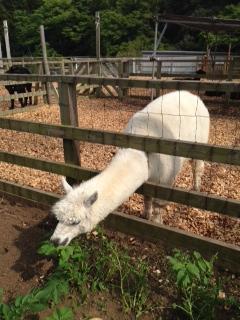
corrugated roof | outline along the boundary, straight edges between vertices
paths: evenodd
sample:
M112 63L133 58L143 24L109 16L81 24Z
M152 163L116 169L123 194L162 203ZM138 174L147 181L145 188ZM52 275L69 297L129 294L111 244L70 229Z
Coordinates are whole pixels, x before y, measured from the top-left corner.
M162 22L176 24L196 29L200 30L204 30L216 32L224 32L222 31L229 32L227 31L236 32L240 32L240 20L226 19L222 19L214 17L209 18L205 17L182 16L177 15L158 15L157 18L159 22Z

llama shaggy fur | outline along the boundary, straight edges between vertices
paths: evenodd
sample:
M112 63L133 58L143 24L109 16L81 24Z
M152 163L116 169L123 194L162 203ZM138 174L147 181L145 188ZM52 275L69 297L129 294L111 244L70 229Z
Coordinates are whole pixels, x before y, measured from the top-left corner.
M139 187L146 181L170 185L172 185L176 176L182 168L185 158L153 153L147 155L145 152L139 151L132 149L120 149L105 170L93 178L73 188L67 184L66 180L63 180L63 186L67 194L53 206L53 212L59 222L51 238L52 241L58 244L66 245L77 235L91 231L97 224L126 200ZM142 110L136 113L130 120L125 130L126 133L138 134L148 136L187 141L204 143L208 142L209 128L209 112L200 98L186 91L177 91L162 96L151 102ZM161 211L166 202L145 197L145 211L146 217L158 222L162 221L157 217L161 215ZM194 188L199 190L201 177L204 167L203 162L198 160L194 162ZM152 214L156 211L157 215Z

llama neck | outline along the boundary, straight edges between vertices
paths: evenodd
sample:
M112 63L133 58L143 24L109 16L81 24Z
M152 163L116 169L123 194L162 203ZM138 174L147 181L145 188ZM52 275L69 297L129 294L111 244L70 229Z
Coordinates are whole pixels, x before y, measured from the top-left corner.
M104 171L92 179L88 181L90 185L86 187L98 192L98 199L94 205L94 218L98 219L98 222L103 219L131 196L144 182L148 180L148 162L146 154L144 152L131 149L123 149L118 151L118 152L109 165Z

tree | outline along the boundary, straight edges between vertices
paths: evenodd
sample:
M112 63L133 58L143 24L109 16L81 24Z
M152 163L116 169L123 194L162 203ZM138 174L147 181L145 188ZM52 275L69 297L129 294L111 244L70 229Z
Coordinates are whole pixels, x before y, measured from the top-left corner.
M217 16L225 18L238 19L240 15L240 5L238 0L214 0L210 2L205 0L191 0L187 1L171 0L83 0L1 0L0 5L0 14L3 19L8 19L12 52L14 56L29 55L41 55L39 28L40 24L44 24L49 55L64 55L95 56L95 26L94 19L96 11L100 11L101 23L101 52L102 56L131 55L141 55L141 50L153 49L154 29L154 16L159 13L179 14L197 16ZM229 34L221 34L217 37L213 34L190 29L169 24L162 43L162 48L175 48L185 50L204 50L209 40L213 46L217 45L219 49L226 50L226 46L229 41ZM231 36L231 43L236 51L240 37L237 33ZM2 34L2 27L0 23L0 31ZM164 26L160 24L160 29Z

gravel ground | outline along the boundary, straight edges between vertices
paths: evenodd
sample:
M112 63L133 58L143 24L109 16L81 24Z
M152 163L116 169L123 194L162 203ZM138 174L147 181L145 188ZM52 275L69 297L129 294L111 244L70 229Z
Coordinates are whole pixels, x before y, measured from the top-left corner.
M213 238L240 245L240 221L217 214L176 204L168 204L166 213L163 218L165 224ZM82 127L115 131L121 131L124 127L133 113L143 108L147 102L131 99L122 102L115 99L93 99L79 96L78 101L79 122ZM61 139L5 130L1 130L0 146L1 150L27 155L39 158L63 162L63 149ZM240 146L240 112L238 106L229 106L223 109L210 99L207 104L211 114L210 143L233 147ZM202 183L202 191L212 194L240 200L240 167L221 165L214 163L206 163L205 172ZM56 175L47 173L36 170L20 167L0 162L0 178L48 191L61 193L60 178ZM81 143L81 159L83 167L101 170L107 165L116 151L115 147L85 143ZM11 118L56 124L60 123L59 109L58 105L48 106L44 105L36 110L15 115ZM143 209L143 197L135 194L126 202L119 209L127 213L141 216ZM186 164L177 179L175 185L191 190L192 186L192 176L189 164Z

